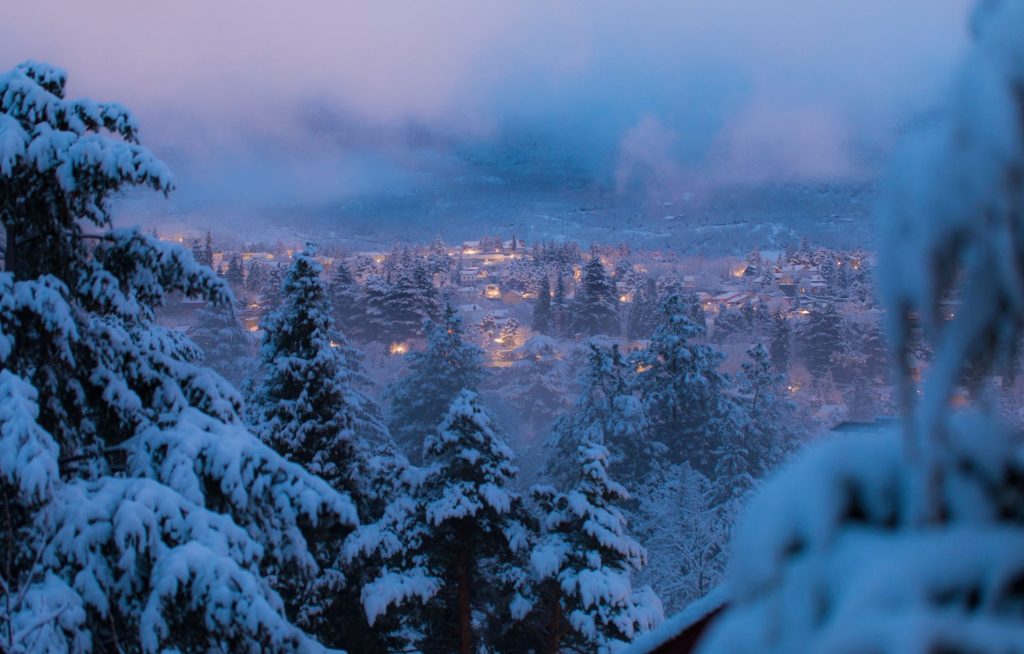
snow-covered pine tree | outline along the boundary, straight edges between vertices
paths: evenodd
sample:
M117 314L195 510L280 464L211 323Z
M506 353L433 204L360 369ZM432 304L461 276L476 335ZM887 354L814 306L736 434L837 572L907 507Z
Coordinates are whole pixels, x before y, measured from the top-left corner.
M496 432L474 393L463 391L455 398L442 425L425 443L425 456L430 468L424 487L425 518L431 529L424 545L432 554L432 567L444 583L434 601L435 606L425 649L440 652L458 651L467 654L476 650L478 626L474 625L474 613L480 612L492 620L520 611L508 606L517 599L515 584L523 580L516 563L529 546L529 535L521 499L511 488L517 471L512 462L513 454Z
M637 576L637 581L651 585L663 602L667 613L676 613L707 594L721 583L728 559L730 534L736 514L725 510L719 502L720 487L684 462L662 468L631 492L636 507L630 518L631 529L648 551L648 564Z
M445 274L449 272L452 262L451 258L443 241L439 238L432 242L427 257L427 267L430 274Z
M360 300L360 288L345 261L337 261L334 266L327 289L327 296L331 306L333 319L340 330L347 334L358 328L362 321L359 312L362 307Z
M532 330L539 334L552 335L554 328L554 321L550 283L546 274L541 277L537 292L537 299L532 311Z
M580 446L598 434L611 452L611 465L615 475L634 484L643 478L664 452L663 445L650 439L650 425L641 401L634 392L633 370L616 344L607 349L591 343L586 365L578 381L581 391L574 410L560 418L555 426L548 444L555 452L547 467L547 473L564 484L572 483L578 473L576 455Z
M618 311L619 303L614 283L596 254L592 254L591 258L584 267L582 283L572 303L570 315L570 332L591 335L603 334L613 336L618 335L621 330Z
M447 305L441 323L425 322L426 342L425 350L411 352L406 357L410 373L387 389L385 396L391 403L391 417L389 423L395 439L412 462L421 461L424 439L436 429L456 395L463 389L474 389L483 377L482 354L479 348L465 340L461 322L453 307Z
M768 352L762 345L756 344L747 351L748 361L744 362L736 382L737 398L742 419L739 432L750 453L747 469L754 478L761 478L780 465L787 456L799 445L804 433L796 408L787 395L783 378L772 365Z
M713 474L716 504L731 518L727 522L731 524L758 480L777 467L799 442L803 430L797 420L796 408L784 394L781 377L772 368L766 349L758 343L747 351L749 360L744 362L736 384L735 407L726 417L726 426L716 447Z
M602 444L596 429L593 438L581 442L574 458L577 469L575 482L567 493L556 493L551 487L536 487L533 494L541 509L542 536L531 554L531 566L542 584L538 592L548 614L546 634L547 651L553 654L565 651L594 651L605 654L656 626L663 617L661 602L649 587L634 590L630 577L646 563L646 551L628 534L626 518L619 507L630 498L625 489L608 475L608 451Z
M248 399L248 420L254 432L276 450L353 498L361 514L369 516L379 509L381 481L370 476L373 444L386 444L389 440L380 410L361 390L370 383L363 374L359 354L349 345L331 318L320 265L315 259L315 246L309 243L303 251L295 255L284 281L284 304L264 320L264 341L261 348L261 374ZM313 539L317 561L326 572L316 583L294 587L295 597L286 597L295 607L301 624L331 646L374 648L374 635L358 610L358 587L346 583L344 571L339 569L342 541L335 533L316 534Z
M167 192L173 187L168 170L138 143L137 124L124 106L65 99L66 73L45 64L29 61L0 76L0 216L7 231L6 271L0 275L0 498L6 504L0 527L1 556L0 627L7 650L100 651L234 650L315 651L321 647L288 621L278 590L285 570L294 580L314 578L319 572L305 542L312 529L355 524L358 515L348 498L268 449L238 424L240 402L235 391L215 373L195 365L199 350L182 335L158 326L153 316L168 292L229 303L228 287L184 250L131 230L111 229L109 199L121 189L138 184Z
M748 331L748 324L746 319L740 310L726 306L723 306L714 320L714 328L713 339L717 344L721 344L734 337L745 335Z
M315 245L308 244L303 251L296 254L284 280L284 305L263 320L264 339L260 352L261 374L251 393L248 404L248 418L253 430L278 451L339 488L345 489L358 498L361 491L355 473L359 457L364 455L364 442L387 442L387 436L380 409L361 390L370 384L363 372L359 353L350 346L342 333L336 329L327 304L327 294L321 279L322 267L315 259Z
M776 371L784 374L789 371L792 335L789 323L784 314L780 311L772 315L769 337L769 350L771 362Z
M678 296L670 295L662 304L659 325L650 339L648 347L634 355L633 362L638 371L636 386L651 426L651 440L665 447L675 462L689 461L692 466L709 475L713 464L713 453L727 435L734 404L727 393L731 382L718 370L724 355L709 346L691 342L702 331L693 321L688 310Z
M214 254L213 240L211 231L207 230L204 241L202 256L202 258L198 263L211 267L213 266Z
M533 337L513 352L515 360L509 368L504 369L502 377L506 381L498 395L515 410L527 427L537 432L542 428L546 429L557 416L569 408L566 398L567 376L567 365L560 355L557 344L551 337L540 335Z
M364 607L371 624L390 617L403 627L409 647L432 654L479 652L482 632L495 629L495 623L520 617L530 609L520 592L527 578L519 565L529 548L530 530L520 497L510 489L517 473L511 451L493 429L474 392L458 392L438 429L425 440L426 467L407 478L408 492L397 496L378 523L357 530L345 545L351 559L371 561L378 573L362 590Z
M192 252L194 260L201 265L205 265L204 248L201 239L194 239L192 243Z
M278 309L284 300L283 293L284 276L280 265L271 265L267 271L263 285L262 283L261 292L262 302L261 306L264 316Z
M564 278L560 270L559 271L552 300L552 307L554 330L556 335L561 336L565 336L569 329L569 323L570 319L569 310L569 305Z
M390 286L383 275L375 273L371 273L366 276L355 314L359 321L352 328L352 336L362 341L387 342L390 335L386 328L386 300L390 291Z
M800 353L809 371L818 378L824 377L833 367L832 357L842 351L844 336L843 319L833 303L829 302L811 310L810 314L797 333L797 339L800 346Z
M397 267L394 273L394 283L387 287L382 304L383 333L388 341L403 341L419 335L424 315L423 308L424 304L423 291L416 279L413 266L410 261L406 266Z
M188 336L202 351L202 363L216 371L237 388L247 378L253 363L252 358L254 351L253 341L238 321L232 303L209 304L196 313L195 323L188 329Z
M245 287L246 291L255 294L261 293L267 277L267 269L265 265L257 260L253 260L249 267L245 277Z
M443 309L439 293L433 282L433 276L424 260L418 258L412 267L412 277L419 295L419 317L421 322L425 319L436 321L440 319Z
M236 289L244 289L245 275L241 259L237 254L233 254L229 261L225 275L225 279Z
M630 307L627 322L627 337L634 339L644 339L650 336L657 324L658 309L659 305L657 285L655 280L648 277L636 289L633 302Z

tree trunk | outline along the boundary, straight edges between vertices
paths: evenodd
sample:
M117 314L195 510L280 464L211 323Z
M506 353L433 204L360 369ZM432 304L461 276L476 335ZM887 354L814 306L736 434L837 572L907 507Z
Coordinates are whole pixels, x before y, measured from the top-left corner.
M558 654L560 646L561 624L561 607L559 593L557 587L553 592L554 600L551 615L551 622L549 628L549 654Z
M14 225L8 225L6 229L6 240L4 268L6 272L12 272L17 278L16 263L16 256L17 252L16 245L17 233Z
M468 549L464 544L460 544L458 556L458 601L460 640L460 654L472 654L471 612L470 607L470 565Z

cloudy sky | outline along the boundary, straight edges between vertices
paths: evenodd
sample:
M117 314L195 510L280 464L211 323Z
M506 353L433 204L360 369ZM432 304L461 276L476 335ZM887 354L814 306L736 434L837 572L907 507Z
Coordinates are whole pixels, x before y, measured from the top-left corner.
M467 162L513 176L525 170L554 177L562 170L619 193L641 181L682 188L704 184L845 179L871 175L878 154L891 146L894 133L926 118L941 102L943 86L967 42L968 0L676 0L672 2L432 0L428 2L309 0L178 0L160 3L119 0L37 0L7 4L0 26L0 65L6 67L26 58L45 59L70 70L73 94L123 101L137 111L146 141L178 171L184 198L194 201L327 202L338 196L465 175Z

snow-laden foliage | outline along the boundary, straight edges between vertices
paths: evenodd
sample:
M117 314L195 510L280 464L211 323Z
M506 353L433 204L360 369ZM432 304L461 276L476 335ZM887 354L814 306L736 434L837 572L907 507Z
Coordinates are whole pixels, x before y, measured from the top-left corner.
M213 369L237 387L247 379L252 367L253 342L240 324L232 306L228 304L206 306L197 312L194 325L188 330L189 337L203 351L202 363Z
M626 520L620 506L630 498L626 490L608 476L608 451L601 443L598 436L580 445L577 453L578 477L570 491L561 494L548 487L537 487L533 492L542 510L541 526L543 534L530 555L533 572L542 581L549 580L555 586L547 593L553 593L549 640L567 648L601 652L608 652L657 625L663 617L661 602L648 587L634 589L630 576L646 564L646 551L628 534Z
M948 512L942 524L921 527L907 498L913 491L914 477L905 473L917 465L902 446L901 434L896 429L879 434L857 434L825 442L769 483L750 504L738 530L728 577L734 605L717 624L704 651L709 652L1013 651L1024 635L1023 595L1018 582L1024 570L1020 547L1024 540L1024 505L1020 502L1023 474L1018 437L977 416L949 423L952 444L948 453L957 466L947 475L939 493Z
M249 421L255 431L278 451L340 488L358 492L356 473L359 458L369 455L367 441L380 444L388 440L379 409L362 391L369 383L362 369L360 356L336 328L326 306L326 292L320 277L323 268L315 261L313 247L309 245L304 252L297 254L284 282L285 303L264 319L265 338L261 349L262 376L250 395L248 406Z
M612 452L609 464L620 477L635 481L643 477L665 452L663 446L650 440L650 424L640 398L634 392L633 372L616 344L607 349L591 342L579 383L581 390L575 409L559 419L547 444L555 452L547 467L547 472L562 483L571 483L579 476L577 453L581 446L597 437Z
M668 613L674 613L704 596L721 583L728 558L732 526L735 519L735 503L722 500L723 486L683 463L659 470L648 478L632 492L636 505L630 520L635 533L648 551L648 564L637 576L638 582L651 585L662 600Z
M0 483L11 487L27 505L41 503L49 499L60 482L58 465L59 449L52 437L38 425L38 395L35 388L8 370L0 370Z
M515 358L511 366L503 370L501 377L504 384L498 393L503 401L517 412L523 422L538 431L570 407L566 399L566 390L568 383L568 366L561 353L557 341L547 336L539 335L531 338L511 353Z
M537 288L537 299L532 312L531 329L538 334L550 334L554 333L555 325L552 304L552 297L550 283L547 274L543 275Z
M142 651L157 652L171 648L216 647L234 651L286 650L299 651L319 648L284 618L280 599L258 574L264 547L226 515L206 510L165 485L150 480L105 478L95 482L79 481L64 485L46 517L53 530L39 567L68 581L91 616L85 625L94 637L93 647L102 651L122 640L136 644ZM110 643L94 642L102 634L114 640ZM98 627L93 621L111 626L109 632Z
M374 561L380 573L363 589L363 604L371 623L394 609L402 609L408 632L423 652L473 651L483 629L501 629L501 620L516 612L523 597L518 586L527 578L516 567L529 546L529 532L520 496L511 489L517 471L509 448L498 435L474 393L463 390L453 401L445 419L425 443L425 467L417 478L408 476L408 492L397 496L378 523L359 528L349 539L346 548L350 558Z
M434 431L446 414L454 398L464 389L474 389L483 377L481 350L465 339L461 321L453 307L447 306L441 322L425 322L426 346L422 351L412 352L406 356L410 373L387 389L385 396L391 401L390 425L394 436L411 460L419 462L422 458L425 438Z
M715 622L701 652L1013 652L1024 642L1024 501L1024 459L1020 434L999 423L986 406L955 414L948 405L953 389L971 375L982 376L999 369L1000 359L1020 337L1024 314L1024 285L1021 199L1024 192L1024 1L997 0L980 4L974 22L977 44L962 72L951 121L899 161L880 213L885 234L880 270L892 337L900 358L907 424L877 433L835 437L820 444L769 484L751 503L737 533L728 578L730 605ZM935 356L919 389L909 371L909 356L919 325ZM953 298L961 304L951 320L939 305Z
M0 455L0 543L0 627L5 649L16 651L314 651L323 649L290 623L277 590L286 573L296 584L319 574L305 538L311 530L354 524L357 516L349 498L278 455L237 424L241 403L236 391L216 373L197 365L201 351L184 335L161 327L153 320L164 296L171 293L223 303L232 300L226 285L185 251L132 230L110 229L108 199L123 187L140 184L170 191L170 175L137 141L135 122L122 106L64 99L65 73L32 61L0 76L0 217L6 230L5 272L0 275ZM90 223L99 233L84 233Z
M688 461L696 468L707 473L714 467L712 454L732 431L734 404L728 394L730 382L718 369L724 356L716 350L693 340L703 332L703 327L695 322L687 303L677 295L669 295L662 304L660 320L647 348L637 353L633 359L637 374L636 386L651 427L651 440L664 447L675 462Z
M361 357L334 326L321 276L322 268L315 258L312 244L296 255L284 281L284 303L264 320L265 337L261 352L261 377L249 397L248 418L253 430L280 453L354 498L361 515L369 518L381 510L394 481L388 477L402 462L393 460L390 466L380 459L393 451L379 408L362 390L370 384L362 371ZM345 570L341 552L344 534L333 530L320 530L312 536L313 568L322 567L325 573L311 586L297 585L286 594L287 603L298 614L300 624L314 632L323 642L337 646L370 647L358 641L375 638L358 610L358 570Z
M621 332L618 311L619 301L615 285L605 269L599 257L594 254L584 268L582 283L572 303L570 329L572 333L591 335L601 334L615 336Z

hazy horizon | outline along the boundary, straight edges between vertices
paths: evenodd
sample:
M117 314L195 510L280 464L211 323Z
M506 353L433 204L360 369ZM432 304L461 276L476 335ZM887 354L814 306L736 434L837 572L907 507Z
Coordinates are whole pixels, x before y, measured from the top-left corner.
M383 3L367 6L316 1L288 5L187 1L157 7L116 0L102 4L42 2L12 6L0 31L0 64L7 67L27 58L44 59L70 71L71 94L124 102L137 112L145 142L175 170L179 190L156 210L174 216L316 214L317 224L343 230L352 214L402 224L405 213L445 216L447 202L464 214L546 213L588 203L616 205L616 220L635 209L642 223L677 203L712 198L720 188L863 183L873 178L899 132L926 121L943 107L944 81L967 43L967 0L889 2L877 0L827 6L806 0L777 3L651 3L629 7L609 2L487 4L459 1L424 4Z

